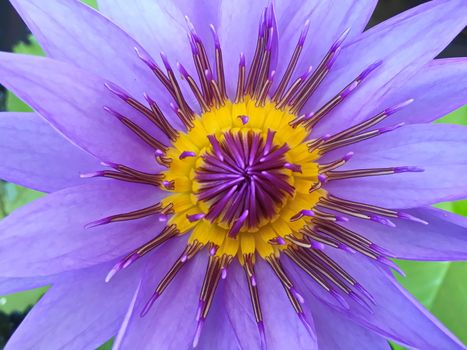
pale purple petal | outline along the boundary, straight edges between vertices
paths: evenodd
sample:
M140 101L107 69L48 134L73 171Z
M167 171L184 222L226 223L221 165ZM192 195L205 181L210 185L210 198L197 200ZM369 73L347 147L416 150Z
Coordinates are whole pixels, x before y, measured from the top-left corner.
M386 96L375 106L374 115L389 107L410 99L414 99L414 102L380 123L379 126L388 126L397 124L401 122L410 123L418 123L429 122L438 119L451 112L461 107L467 103L467 58L451 58L447 59L440 59L434 60L423 67L420 70L415 76L408 81L402 78L400 84L394 83Z
M154 216L139 220L115 223L87 229L84 226L91 222L110 215L123 213L147 207L156 203L164 196L163 192L151 186L123 183L102 180L95 183L69 188L49 195L25 206L11 214L0 222L0 276L12 277L44 276L65 271L80 269L118 258L148 241L160 232L163 225Z
M278 1L276 6L278 19L278 25L280 40L281 57L278 68L278 77L284 71L307 20L309 20L309 28L301 58L296 69L296 76L303 74L311 66L316 67L335 41L345 30L350 29L346 40L350 41L364 30L376 5L377 0L342 0L337 2L331 1L309 0L301 0L299 1Z
M391 219L397 226L389 229L377 223L355 219L343 225L368 238L373 242L389 251L398 258L402 259L438 261L467 260L467 218L441 210L427 207L427 208L408 209L403 212L427 223L426 225L422 223L404 219Z
M236 340L239 344L241 349L261 349L260 336L253 312L252 306L249 295L247 282L242 268L239 264L235 263L229 267L223 298L229 322L236 336Z
M182 237L177 240L169 242L158 251L155 255L148 257L143 275L143 281L133 309L133 313L128 322L119 344L119 349L127 349L131 348L164 349L173 347L175 349L189 349L193 341L196 328L196 312L198 305L199 294L203 280L207 262L207 254L203 251L186 264L144 317L139 316L145 305L150 299L158 284L181 253L187 238Z
M318 343L319 350L345 350L349 349L368 350L377 350L390 349L388 342L382 337L367 329L360 326L347 318L339 312L328 306L310 294L306 296L310 305L309 308L312 312L317 333Z
M369 117L370 112L374 111L374 103L380 100L389 90L394 79L398 75L408 80L423 66L437 55L467 24L467 3L462 0L434 0L421 5L392 18L372 28L348 43L342 50L330 73L323 84L314 95L305 108L308 111L313 111L328 101L361 73L365 69L378 61L382 61L382 65L368 76L357 90L329 114L323 122L318 124L314 131L316 135L337 132L357 122Z
M194 1L186 0L167 0L157 1L135 0L130 2L123 0L98 0L99 10L101 12L123 28L129 33L154 57L158 57L161 52L165 52L172 61L180 60L184 65L192 61L190 45L187 38L188 28L185 16L187 16L205 45L210 48L214 47L209 25L211 24L218 27L220 2L211 0Z
M55 128L77 145L105 162L121 163L144 171L153 172L158 168L154 160L154 150L135 135L115 117L105 111L103 107L108 106L138 123L146 121L144 117L133 110L105 87L106 81L71 65L47 58L43 58L5 53L0 53L0 82L30 105ZM159 137L162 133L154 128L147 127L147 131L153 131L154 136Z
M98 347L115 335L133 294L141 277L141 268L132 268L124 274L115 278L111 283L105 283L104 279L110 265L106 264L98 267L69 274L58 280L47 292L34 307L10 339L5 349L59 349L63 348L82 349L89 349Z
M350 254L331 248L326 253L354 277L374 297L376 304L372 307L373 313L367 311L354 302L350 300L350 310L346 313L350 319L388 338L407 346L422 349L464 349L463 345L420 304L402 288L389 272L378 266L367 258L357 254Z
M225 288L225 284L221 282L216 293L210 313L206 320L197 349L204 350L220 349L225 350L236 350L241 349L238 338L242 334L236 334L230 322L226 306L223 297Z
M139 58L135 51L136 47L142 54L144 51L139 44L120 28L96 11L76 0L51 0L39 2L32 0L12 0L13 4L46 52L51 57L61 61L69 62L75 65L123 87L137 99L142 99L144 92L152 93L158 97L158 102L161 101L163 106L168 108L168 100L165 96L165 92L151 72Z
M188 36L190 32L189 26L193 25L196 35L203 41L207 54L211 59L211 64L214 64L213 58L214 52L214 40L210 28L211 23L216 29L218 25L219 9L220 5L218 1L206 0L193 1L187 0L169 0L155 1L137 0L133 1L117 0L98 0L99 10L105 15L132 35L149 53L157 64L163 68L163 63L160 57L161 52L165 54L174 71L178 62L182 64L194 78L196 82L198 79L193 61L191 46ZM185 98L194 109L199 107L186 82L178 82ZM171 119L174 125L178 125L177 119ZM150 79L156 80L148 71ZM157 103L161 96L157 94L153 94L158 98Z
M258 260L256 265L257 275L257 283L260 295L260 301L262 306L266 333L266 341L269 349L273 349L278 350L286 348L299 349L318 349L315 331L311 329L307 330L292 306L279 280L270 267L262 260ZM315 328L317 324L313 324L313 319L311 314L305 314L306 320L310 328ZM301 293L300 285L296 285L297 292Z
M226 69L226 82L229 96L235 96L235 92L240 56L240 52L245 55L247 67L250 67L254 54L260 21L264 10L268 4L267 0L259 0L255 1L245 0L237 1L223 1L221 5L220 12L219 27L218 31L224 56L224 62Z
M294 310L285 292L278 279L264 261L258 260L256 267L257 273L256 277L264 319L264 325L266 336L266 342L268 349L283 349L287 347L295 349L317 349L316 339L312 338ZM245 273L239 264L233 264L229 269L225 292L225 304L228 317L240 344L242 348L260 348L260 340L258 328L253 315L253 311L248 291ZM313 327L312 315L306 315L308 323Z
M0 113L0 159L0 178L26 187L45 192L50 192L84 183L79 174L95 171L101 167L99 161L69 142L35 113Z
M458 125L436 124L415 124L406 126L396 130L339 151L339 154L351 149L355 153L351 160L339 170L411 166L421 168L423 172L408 172L390 175L335 181L328 184L326 188L332 193L350 200L355 200L390 208L410 208L428 205L438 202L458 199L466 197L467 193L467 161L465 155L465 151L467 147L467 128Z
M27 290L41 287L49 285L52 281L51 276L42 276L38 277L28 277L24 278L4 277L0 277L0 295L4 296L5 295L16 293Z

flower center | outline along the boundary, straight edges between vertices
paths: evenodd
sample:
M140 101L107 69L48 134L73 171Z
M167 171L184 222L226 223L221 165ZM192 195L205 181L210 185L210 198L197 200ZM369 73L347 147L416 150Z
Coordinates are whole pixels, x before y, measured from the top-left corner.
M231 256L257 253L265 256L272 254L275 246L285 243L298 229L306 224L307 215L296 215L302 211L311 216L311 208L319 199L322 191L309 191L310 184L318 183L318 166L315 153L309 151L306 140L308 131L302 125L292 125L296 117L285 110L281 110L268 100L262 104L249 96L242 101L234 103L226 100L224 104L212 109L194 120L192 128L186 133L181 132L166 154L172 160L164 174L165 189L174 193L163 200L163 206L173 205L174 214L169 220L182 232L192 231L190 240L210 245L221 255L227 250ZM296 220L290 221L295 216Z
M202 157L203 161L201 166L196 169L196 180L200 187L197 194L198 199L208 204L209 208L206 218L214 222L220 222L232 227L228 235L233 236L244 226L253 229L258 227L260 223L272 219L278 209L284 202L286 196L292 196L295 190L289 183L289 176L285 171L287 163L285 155L289 148L286 143L281 146L273 144L274 132L269 130L265 138L261 133L251 130L246 131L240 130L235 132L231 130L222 134L221 142L213 135L208 136L213 149L207 151Z

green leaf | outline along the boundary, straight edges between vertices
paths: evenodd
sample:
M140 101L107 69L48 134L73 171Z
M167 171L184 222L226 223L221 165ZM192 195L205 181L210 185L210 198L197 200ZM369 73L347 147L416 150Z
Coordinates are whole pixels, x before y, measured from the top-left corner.
M467 343L467 331L466 327L467 323L467 262L457 262L451 264L446 274L444 275L443 284L438 290L432 304L431 310L439 319L447 327L465 343Z
M23 312L29 307L34 305L46 291L47 291L48 287L42 287L37 289L29 290L25 291L1 297L0 298L0 310L6 313L10 313L14 311Z
M442 287L444 279L450 267L451 263L449 262L425 262L403 261L400 260L396 262L402 269L406 273L407 277L397 276L399 282L415 296L422 304L428 308L431 307L435 299L439 289Z
M453 124L467 125L467 105L463 107L462 107L455 111L438 120L436 122Z
M39 192L16 185L9 183L2 183L1 191L2 195L2 207L4 211L4 216L10 213L14 210L30 202L43 196L43 193Z
M112 349L113 341L114 341L113 338L111 339L97 349L98 350L110 350Z
M93 8L97 9L97 1L95 0L82 0L82 2L83 2L89 6L93 7Z

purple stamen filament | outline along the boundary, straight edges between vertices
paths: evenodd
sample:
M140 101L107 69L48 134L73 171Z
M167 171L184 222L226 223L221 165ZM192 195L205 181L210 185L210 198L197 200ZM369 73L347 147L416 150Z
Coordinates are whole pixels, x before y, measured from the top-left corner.
M214 135L208 136L212 149L203 155L204 164L196 170L196 180L201 186L198 193L198 198L211 206L205 218L212 221L222 221L230 225L229 235L233 237L244 227L251 228L257 227L263 219L271 219L277 212L277 208L282 205L287 196L293 195L295 189L289 184L285 169L300 170L286 161L285 156L288 146L274 144L274 132L268 131L266 137L251 130L245 133L239 133L228 132L221 135L221 141Z

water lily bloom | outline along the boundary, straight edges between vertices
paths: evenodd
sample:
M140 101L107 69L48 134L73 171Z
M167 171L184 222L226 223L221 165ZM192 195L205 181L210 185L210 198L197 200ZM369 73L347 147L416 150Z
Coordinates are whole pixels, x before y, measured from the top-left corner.
M400 271L391 258L418 260L467 260L467 219L430 207L434 203L467 197L467 130L460 126L430 123L463 105L467 99L467 59L434 59L467 23L466 0L432 0L364 31L377 0L222 1L98 0L100 13L75 0L10 0L47 53L47 58L0 53L0 82L34 108L32 113L3 113L0 117L0 178L50 194L12 213L0 223L0 295L47 285L51 286L8 342L7 349L93 349L113 337L115 349L285 349L389 349L387 339L418 349L464 349L463 345L396 282L392 272Z

